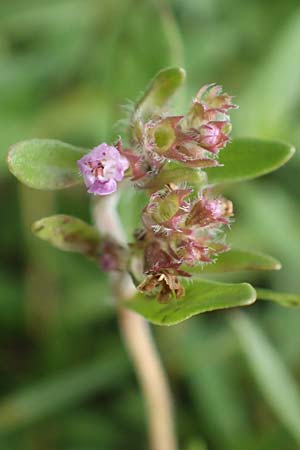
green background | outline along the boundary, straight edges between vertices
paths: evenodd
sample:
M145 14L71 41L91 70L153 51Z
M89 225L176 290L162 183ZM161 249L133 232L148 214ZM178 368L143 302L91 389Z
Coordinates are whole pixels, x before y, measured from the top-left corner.
M135 377L120 339L107 280L94 265L77 255L61 253L30 235L30 224L41 217L57 213L71 214L90 221L89 199L84 189L76 188L56 193L35 191L20 185L8 172L5 159L9 145L19 140L34 138L56 138L79 146L92 147L103 141L112 142L122 132L126 110L140 94L156 71L168 65L182 65L187 71L186 87L175 101L176 112L184 110L201 85L210 81L222 84L241 107L232 113L233 135L287 140L300 148L300 8L298 0L255 0L248 2L233 0L176 0L170 1L130 0L2 0L0 6L0 200L1 204L0 313L0 448L11 450L147 450L146 428L142 401ZM182 450L300 450L300 311L284 309L270 303L259 303L236 314L226 311L205 314L170 328L153 327L175 398L177 432ZM217 279L229 281L250 281L261 287L300 293L299 270L300 233L299 182L300 158L298 153L284 168L261 179L226 188L226 195L234 201L236 216L228 241L244 248L269 252L283 263L281 272L225 275ZM120 208L128 234L134 228L138 207L128 193Z

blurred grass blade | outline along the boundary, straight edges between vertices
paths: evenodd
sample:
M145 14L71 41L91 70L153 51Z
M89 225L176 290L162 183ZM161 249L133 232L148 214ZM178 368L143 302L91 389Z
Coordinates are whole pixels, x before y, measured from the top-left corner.
M235 182L252 179L269 173L277 169L283 165L293 156L295 149L291 146L285 143L275 141L271 141L249 138L237 138L227 145L226 149L221 151L219 161L223 166L206 169L210 183Z
M181 326L168 329L168 336L174 336L168 347L175 349L176 359L181 375L185 381L195 412L195 416L199 429L204 429L206 434L211 437L210 448L226 450L241 450L241 444L248 441L252 433L247 406L240 391L241 387L237 386L237 377L236 368L233 363L232 355L236 353L236 341L231 333L219 321L215 324L203 316L197 320L187 322ZM243 449L248 449L248 445L243 445Z
M300 30L300 8L294 10L290 13L290 17L286 22L281 29L276 29L277 33L270 53L264 58L254 74L254 77L248 83L244 93L239 99L239 103L241 107L240 113L236 118L236 122L247 134L252 135L258 133L273 136L278 128L284 128L289 121L288 113L294 114L294 109L298 103L300 92L300 86L299 82L300 74L300 58L294 56L299 54Z
M46 190L53 190L66 188L81 183L81 179L77 165L77 161L88 151L57 140L43 139L31 139L33 140L22 141L11 146L8 156L8 165L11 172L23 183L32 188Z
M300 296L299 294L295 294L279 292L267 289L262 289L258 288L260 289L256 289L257 293L257 298L261 300L273 301L285 307L300 307Z
M9 432L13 432L21 427L28 426L35 422L51 415L55 415L59 412L79 402L86 397L99 390L106 390L110 387L115 387L116 384L124 381L124 377L128 371L128 367L122 355L109 353L95 361L78 368L71 369L59 376L51 378L35 385L25 388L1 401L0 406L0 435Z
M251 319L242 313L232 316L231 324L239 339L242 350L249 364L249 366L257 383L270 406L279 419L286 427L300 445L300 392L284 363L275 349L270 343L262 331Z
M187 446L183 448L185 449L183 450L208 450L207 446L204 441L197 439L199 438L195 438L191 440L190 440Z
M77 252L89 255L96 255L101 241L98 231L92 226L78 218L66 215L54 215L36 221L32 226L33 233L39 238L48 242L55 247L59 248L60 250Z
M225 308L229 308L248 305L254 302L256 298L256 293L253 287L246 283L237 284L221 283L204 280L199 280L186 286L186 293L184 297L178 299L174 298L167 303L159 303L155 297L146 296L140 293L136 295L133 299L126 302L126 306L145 317L149 321L158 325L173 325L181 322L197 314Z
M172 68L167 68L159 71L149 85L141 99L137 103L135 110L134 115L140 115L143 119L147 119L154 112L164 107L169 100L182 85L185 80L185 71L181 68L174 67Z
M262 253L238 249L232 249L229 251L219 255L216 262L211 264L206 264L202 266L186 267L184 269L193 274L198 275L209 273L230 272L250 270L277 270L281 269L281 265L279 261L268 255Z

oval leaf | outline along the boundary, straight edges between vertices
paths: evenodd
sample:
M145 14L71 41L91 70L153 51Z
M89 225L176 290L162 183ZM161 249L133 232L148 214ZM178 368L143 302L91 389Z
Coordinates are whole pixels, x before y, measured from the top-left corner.
M8 165L11 172L22 182L31 188L47 190L63 189L78 184L82 181L77 165L77 161L88 151L57 140L43 139L31 139L33 140L22 141L13 145L10 149L8 156Z
M267 289L262 289L258 288L260 289L256 289L257 293L257 298L261 300L273 301L285 307L300 307L300 296L299 294L295 294L279 292L274 291Z
M225 150L221 151L219 161L224 166L220 167L210 168L206 169L210 183L213 184L225 182L235 182L252 179L269 173L277 169L283 165L293 156L295 149L291 146L282 142L270 141L248 138L239 138L228 144Z
M281 263L271 256L261 253L238 249L231 249L230 251L220 254L215 263L192 267L185 267L185 270L193 274L198 275L209 273L232 272L250 270L277 270L281 269Z
M158 325L173 325L181 322L197 314L220 309L249 305L255 301L256 297L256 293L253 287L247 283L235 284L220 283L206 280L198 280L191 284L187 284L185 297L174 299L167 303L159 303L155 297L149 297L139 293L133 299L126 302L126 307L142 315L149 321Z
M100 235L94 227L79 219L68 215L56 215L44 218L36 222L32 226L32 230L35 235L41 239L62 250L82 253L91 256L95 256L97 255L100 242Z
M163 107L168 101L182 85L185 80L185 70L177 67L174 67L168 68L159 71L149 85L141 99L138 101L134 112L137 113L145 119L155 111Z

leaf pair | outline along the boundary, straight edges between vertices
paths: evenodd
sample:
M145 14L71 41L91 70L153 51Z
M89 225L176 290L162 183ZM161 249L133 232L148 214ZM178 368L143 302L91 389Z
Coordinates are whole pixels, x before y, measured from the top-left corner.
M32 188L48 190L63 189L82 183L76 163L88 150L55 140L34 139L14 144L9 151L8 162L11 172L22 182ZM141 314L151 322L162 325L171 325L182 321L196 314L217 309L247 305L255 301L256 293L253 287L248 284L226 284L199 279L192 284L186 285L186 296L182 299L175 299L167 304L160 304L155 299L139 294L126 304L127 307ZM294 148L285 143L247 138L239 138L230 143L220 154L221 167L207 169L208 179L211 184L248 180L272 172L287 162L293 156ZM96 256L102 239L95 229L81 220L69 216L59 215L42 219L33 225L33 231L37 236L62 250L79 252L89 256ZM133 116L145 119L163 108L184 81L185 73L181 68L170 68L159 72L137 104ZM240 250L233 250L220 256L217 264L194 269L195 276L206 273L242 270L271 270L280 268L280 263L269 256ZM273 300L281 304L295 306L300 304L300 297L283 294L276 294L271 291L259 290L258 294L262 299ZM176 167L171 171L166 171L164 175L167 183L186 178L185 168ZM188 180L193 184L203 184L205 180L201 172L195 170L190 172Z
M77 166L77 162L88 150L55 140L45 139L33 139L20 142L11 147L8 157L8 164L11 171L20 181L30 187L38 189L51 190L67 188L79 184L81 180ZM240 138L227 145L226 149L221 152L220 159L221 167L206 169L211 184L227 182L233 182L251 179L265 174L277 169L288 161L294 153L294 148L285 143L246 138ZM176 67L161 70L152 81L141 99L137 103L133 115L145 119L155 113L159 112L168 102L185 81L185 70ZM167 183L179 177L185 176L183 169L179 167L175 173L165 173ZM197 177L196 171L191 171L192 183L203 183L203 177Z
M8 157L9 170L23 183L32 188L44 190L53 190L66 188L77 185L82 182L76 162L88 151L78 147L55 140L41 139L34 139L17 143L11 147ZM234 182L252 179L274 171L287 162L294 155L294 148L284 143L247 138L237 138L220 153L220 162L224 166L207 169L208 179L211 184L215 184L227 182ZM183 177L184 168L177 168L175 173L166 173L166 182L174 181L178 177ZM203 177L194 174L191 182L203 183Z
M174 299L168 304L159 304L155 298L147 297L139 293L131 300L126 303L127 307L137 312L153 323L161 325L172 325L187 319L193 315L219 309L249 305L255 301L257 294L259 299L275 301L284 306L300 306L300 296L275 292L261 289L256 292L252 286L246 283L236 284L219 283L198 278L192 283L186 285L186 296L181 299ZM32 229L34 234L60 250L78 252L88 256L97 256L97 251L101 243L101 237L95 228L81 220L74 217L63 215L56 215L34 222ZM215 264L192 268L194 276L211 273L231 272L245 270L278 270L281 266L278 260L262 253L233 249L228 252L221 254Z

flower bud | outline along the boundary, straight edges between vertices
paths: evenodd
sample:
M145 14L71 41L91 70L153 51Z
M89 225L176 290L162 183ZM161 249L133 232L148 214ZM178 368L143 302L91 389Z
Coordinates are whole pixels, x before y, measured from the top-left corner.
M154 152L162 156L168 156L168 152L170 151L175 143L177 138L176 133L176 126L183 116L171 116L166 118L162 119L153 120L145 124L145 130L144 143L146 150Z
M205 84L199 91L194 100L194 112L199 119L210 121L217 117L217 113L227 114L229 109L237 108L237 106L232 103L232 97L222 92L222 87L218 85L214 84Z
M101 267L103 271L107 272L114 271L120 271L125 270L127 264L128 256L126 249L119 244L115 241L109 238L106 238L103 243L100 250L100 255L99 262Z
M204 243L199 242L195 239L191 238L188 238L178 242L177 247L177 253L179 258L180 256L182 263L186 264L191 266L197 263L202 262L206 263L211 262L210 251L209 247L205 246Z
M151 195L149 204L146 207L143 212L142 219L145 227L150 231L158 232L160 231L164 232L165 231L178 230L181 218L186 213L189 208L189 203L184 200L192 191L192 189L177 189L177 186L169 185L167 187Z
M231 127L228 126L227 122L210 122L200 127L198 136L195 137L197 141L201 147L213 153L216 153L225 146L229 139L228 135L230 131ZM223 131L226 130L226 132Z
M205 227L212 224L217 223L229 224L229 217L233 215L232 202L223 198L212 199L208 200L204 195L200 200L195 203L194 204L187 218L186 223L187 226L196 226Z

